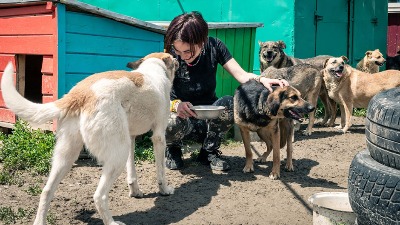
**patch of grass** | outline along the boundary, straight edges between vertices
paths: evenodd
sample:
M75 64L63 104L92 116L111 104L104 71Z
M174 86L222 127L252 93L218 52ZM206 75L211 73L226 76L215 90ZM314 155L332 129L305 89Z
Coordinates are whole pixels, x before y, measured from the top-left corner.
M18 119L11 134L7 135L0 132L0 140L2 143L0 151L0 160L3 164L3 171L14 171L23 170L30 171L37 174L46 174L49 172L52 152L55 142L55 137L53 133L49 132L45 132L39 129L35 130L30 127L27 122Z
M153 147L151 139L151 133L149 132L141 136L141 138L137 138L135 144L135 160L136 162L145 161L155 162Z
M34 185L29 185L28 189L25 191L29 194L33 196L38 196L41 192L42 191L41 187L37 184L32 184Z
M24 184L24 180L20 177L20 173L16 171L11 172L9 171L4 170L0 170L0 184L3 185L16 185L21 186Z
M366 117L367 109L361 108L354 108L353 111L353 115L359 117Z
M27 209L19 208L16 210L14 210L10 207L0 207L0 221L7 225L10 224L15 224L18 220L18 222L22 220L27 218L31 218L34 213L34 209Z

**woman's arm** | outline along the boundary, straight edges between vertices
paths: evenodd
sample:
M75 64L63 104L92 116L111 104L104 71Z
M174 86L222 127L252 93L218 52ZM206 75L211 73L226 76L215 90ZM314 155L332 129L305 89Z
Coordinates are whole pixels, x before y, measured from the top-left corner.
M252 73L249 73L243 70L243 69L237 62L234 58L233 58L223 65L223 68L229 72L239 83L244 83L250 80L251 79L257 78L258 76ZM276 84L280 85L281 87L285 86L289 86L288 82L285 80L276 79L272 79L264 77L260 77L260 81L265 87L271 91L272 91L271 86L271 85Z

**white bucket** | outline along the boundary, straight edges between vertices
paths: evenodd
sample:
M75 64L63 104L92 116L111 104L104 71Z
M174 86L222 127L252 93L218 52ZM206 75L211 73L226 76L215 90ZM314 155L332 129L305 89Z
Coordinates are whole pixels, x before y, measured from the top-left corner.
M336 224L345 225L354 225L356 218L356 214L353 212L349 202L348 193L340 192L322 192L312 195L308 200L313 204L313 225L338 225Z

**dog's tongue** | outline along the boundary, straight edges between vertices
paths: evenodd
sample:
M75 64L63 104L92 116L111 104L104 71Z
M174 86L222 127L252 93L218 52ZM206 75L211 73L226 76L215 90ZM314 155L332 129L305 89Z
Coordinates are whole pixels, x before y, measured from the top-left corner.
M337 77L341 77L343 74L340 72L336 72Z
M272 57L268 57L265 59L269 62L270 62L274 59Z

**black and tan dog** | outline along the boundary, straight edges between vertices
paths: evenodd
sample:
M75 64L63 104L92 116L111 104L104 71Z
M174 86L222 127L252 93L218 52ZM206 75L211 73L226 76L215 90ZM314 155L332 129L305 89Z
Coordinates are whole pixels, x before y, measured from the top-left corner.
M322 70L325 60L333 56L327 55L321 55L309 58L302 59L291 57L285 54L284 49L286 48L286 44L281 40L279 41L269 41L263 42L259 41L259 47L260 45L259 53L260 69L260 73L263 73L267 68L272 67L279 69L289 67L300 64L309 64L313 66L318 70ZM333 100L329 98L324 82L322 81L321 87L319 91L319 97L325 109L325 114L323 120L319 124L321 125L334 126L336 115L336 104ZM305 72L303 78L308 79ZM290 83L292 81L286 80Z
M280 149L287 145L287 160L286 169L293 172L292 155L293 149L292 142L293 130L292 119L300 121L304 113L308 113L314 110L313 106L301 98L300 92L296 89L290 86L282 87L275 87L272 93L260 83L254 80L251 80L237 87L234 97L234 115L235 123L239 126L246 154L246 162L243 171L245 173L254 171L252 152L250 146L250 131L257 132L258 136L267 144L267 151L256 161L264 162L273 149L273 167L270 176L271 179L276 179L280 177Z
M276 79L284 79L288 81L290 85L300 91L302 97L308 101L312 106L316 107L318 98L323 81L321 71L309 64L300 64L289 67L283 68L278 69L273 67L269 67L265 70L261 76ZM307 128L303 133L306 135L311 135L313 127L315 120L315 111L312 111L309 115L309 122ZM296 124L300 125L299 123Z

